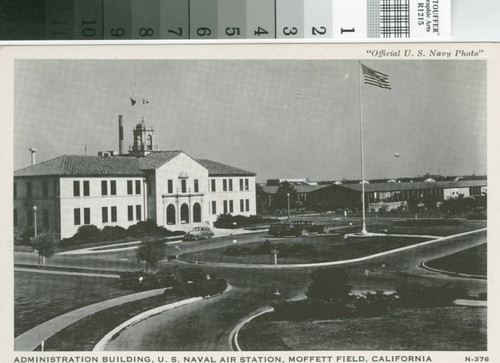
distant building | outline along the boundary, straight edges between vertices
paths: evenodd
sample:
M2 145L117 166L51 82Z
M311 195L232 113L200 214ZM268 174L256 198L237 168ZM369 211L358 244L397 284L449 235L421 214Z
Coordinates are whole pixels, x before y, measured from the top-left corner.
M434 182L389 182L365 184L365 205L368 210L373 209L377 210L381 203L391 203L391 208L404 204L410 199L423 200L432 196L437 202L453 198L481 196L487 193L487 180L460 180L458 181ZM294 186L299 200L306 202L308 206L313 206L331 210L350 208L361 209L361 184L357 183L349 184L335 184L311 186ZM277 186L264 186L263 191L267 196L271 206L272 200L278 188Z
M14 171L14 223L15 227L34 226L36 205L37 231L54 230L63 238L72 236L80 226L92 224L102 228L106 226L120 226L125 228L142 220L150 219L172 230L188 230L197 225L212 225L219 214L228 213L247 216L256 214L255 173L205 159L195 159L180 150L170 151L158 151L154 146L154 131L141 122L133 129L134 141L127 155L123 153L122 125L120 116L120 152L100 152L99 156L65 155L27 167Z

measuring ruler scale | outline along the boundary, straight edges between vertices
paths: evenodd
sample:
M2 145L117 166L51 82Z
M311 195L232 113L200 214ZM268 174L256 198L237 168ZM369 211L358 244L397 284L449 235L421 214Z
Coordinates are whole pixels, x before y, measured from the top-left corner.
M45 0L46 40L97 40L202 39L309 39L353 40L396 39L401 40L443 38L451 38L451 0L353 0L349 1L331 0Z

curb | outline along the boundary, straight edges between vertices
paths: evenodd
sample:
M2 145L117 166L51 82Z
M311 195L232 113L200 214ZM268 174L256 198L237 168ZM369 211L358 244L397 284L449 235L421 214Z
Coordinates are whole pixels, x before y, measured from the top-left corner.
M461 273L452 271L442 270L430 267L425 264L425 262L422 262L419 266L420 268L433 272L459 278L465 278L476 279L487 280L487 276L483 275L478 275Z
M171 303L148 310L137 315L128 320L116 327L104 336L94 347L91 351L103 351L106 345L116 337L121 331L150 317L172 309L193 303L204 299L204 297L195 297ZM232 286L228 283L226 288L221 294L227 293L232 290ZM212 296L215 297L221 295L219 294Z
M274 311L274 308L266 306L266 307L261 308L256 310L257 312L252 313L252 315L246 318L242 321L230 332L229 337L229 344L234 351L242 351L242 350L238 342L238 338L239 332L244 325L245 325L252 320L260 316ZM258 311L262 309L266 309L262 311Z
M178 257L177 260L182 262L199 265L206 265L226 267L245 268L283 269L300 268L322 267L344 265L360 262L363 262L375 258L380 257L430 244L436 243L459 237L486 231L488 228L482 228L480 229L466 232L454 235L442 237L416 244L378 253L371 255L347 260L313 263L291 264L271 265L273 264L237 264L220 262L200 261L191 260Z

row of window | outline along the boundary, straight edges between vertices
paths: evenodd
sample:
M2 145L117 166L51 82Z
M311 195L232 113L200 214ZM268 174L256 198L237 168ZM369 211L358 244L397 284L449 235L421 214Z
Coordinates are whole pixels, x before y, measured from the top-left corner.
M32 189L33 191L32 181L27 181L25 185L26 187L26 197L31 198L32 196ZM48 197L48 181L42 181L42 196L44 197ZM18 196L17 187L17 182L14 182L14 198L15 200Z
M180 191L182 193L187 193L188 189L187 184L187 179L180 179ZM173 179L168 179L167 182L167 190L168 194L174 194ZM193 187L194 193L198 193L199 191L199 180L194 178L193 183ZM179 190L176 191L178 194Z
M233 191L233 179L222 179L222 191ZM248 191L249 189L249 180L248 178L242 179L244 178L240 178L239 181L239 190L242 191ZM216 184L216 179L211 179L211 189L212 193L217 191Z
M37 218L39 217L38 213L42 212L41 213L42 217L41 223L44 228L48 228L49 226L49 213L48 209L44 209L37 211ZM26 209L27 222L28 226L34 226L34 213L33 209L30 208ZM18 210L14 208L14 227L18 227ZM37 219L37 224L41 222Z
M223 203L223 213L225 214L230 213L234 213L234 204L233 200L224 200ZM240 208L240 212L249 212L250 210L250 200L248 199L241 199L239 200ZM217 215L217 203L216 201L212 201L211 207L211 211L213 215Z
M101 208L101 219L102 223L117 222L117 207L113 206L109 207L106 206ZM135 211L135 220L139 221L142 220L142 209L141 205L128 205L127 210L128 221L134 221L134 209ZM90 208L83 208L83 225L91 224L91 212ZM82 216L80 208L74 208L74 225L82 225Z
M90 181L86 180L81 182L76 180L73 183L73 196L79 196L81 195L86 196L90 196ZM101 180L101 196L113 195L117 195L116 180ZM134 195L134 184L135 186L135 194L141 194L141 180L133 180L127 180L127 195ZM83 186L83 194L81 194L81 183Z

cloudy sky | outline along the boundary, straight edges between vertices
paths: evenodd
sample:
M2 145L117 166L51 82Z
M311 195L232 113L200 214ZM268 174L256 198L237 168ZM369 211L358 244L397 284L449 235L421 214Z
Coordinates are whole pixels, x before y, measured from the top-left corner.
M327 180L360 177L360 141L359 130L360 108L360 67L357 61L264 60L258 61L206 60L157 60L153 61L99 60L18 60L15 64L15 110L14 161L16 169L29 165L29 147L36 147L38 162L66 154L84 154L86 144L88 155L96 155L99 150L118 150L118 115L123 114L127 148L132 142L132 128L144 117L146 124L155 129L155 142L161 150L183 150L192 157L210 159L256 172L260 181L270 178L307 177L313 180ZM444 175L486 174L486 63L482 61L370 61L362 63L389 75L392 91L366 85L361 86L365 142L365 172L367 178L398 177L440 172ZM130 97L140 101L131 108ZM150 102L146 105L141 104L142 98Z

